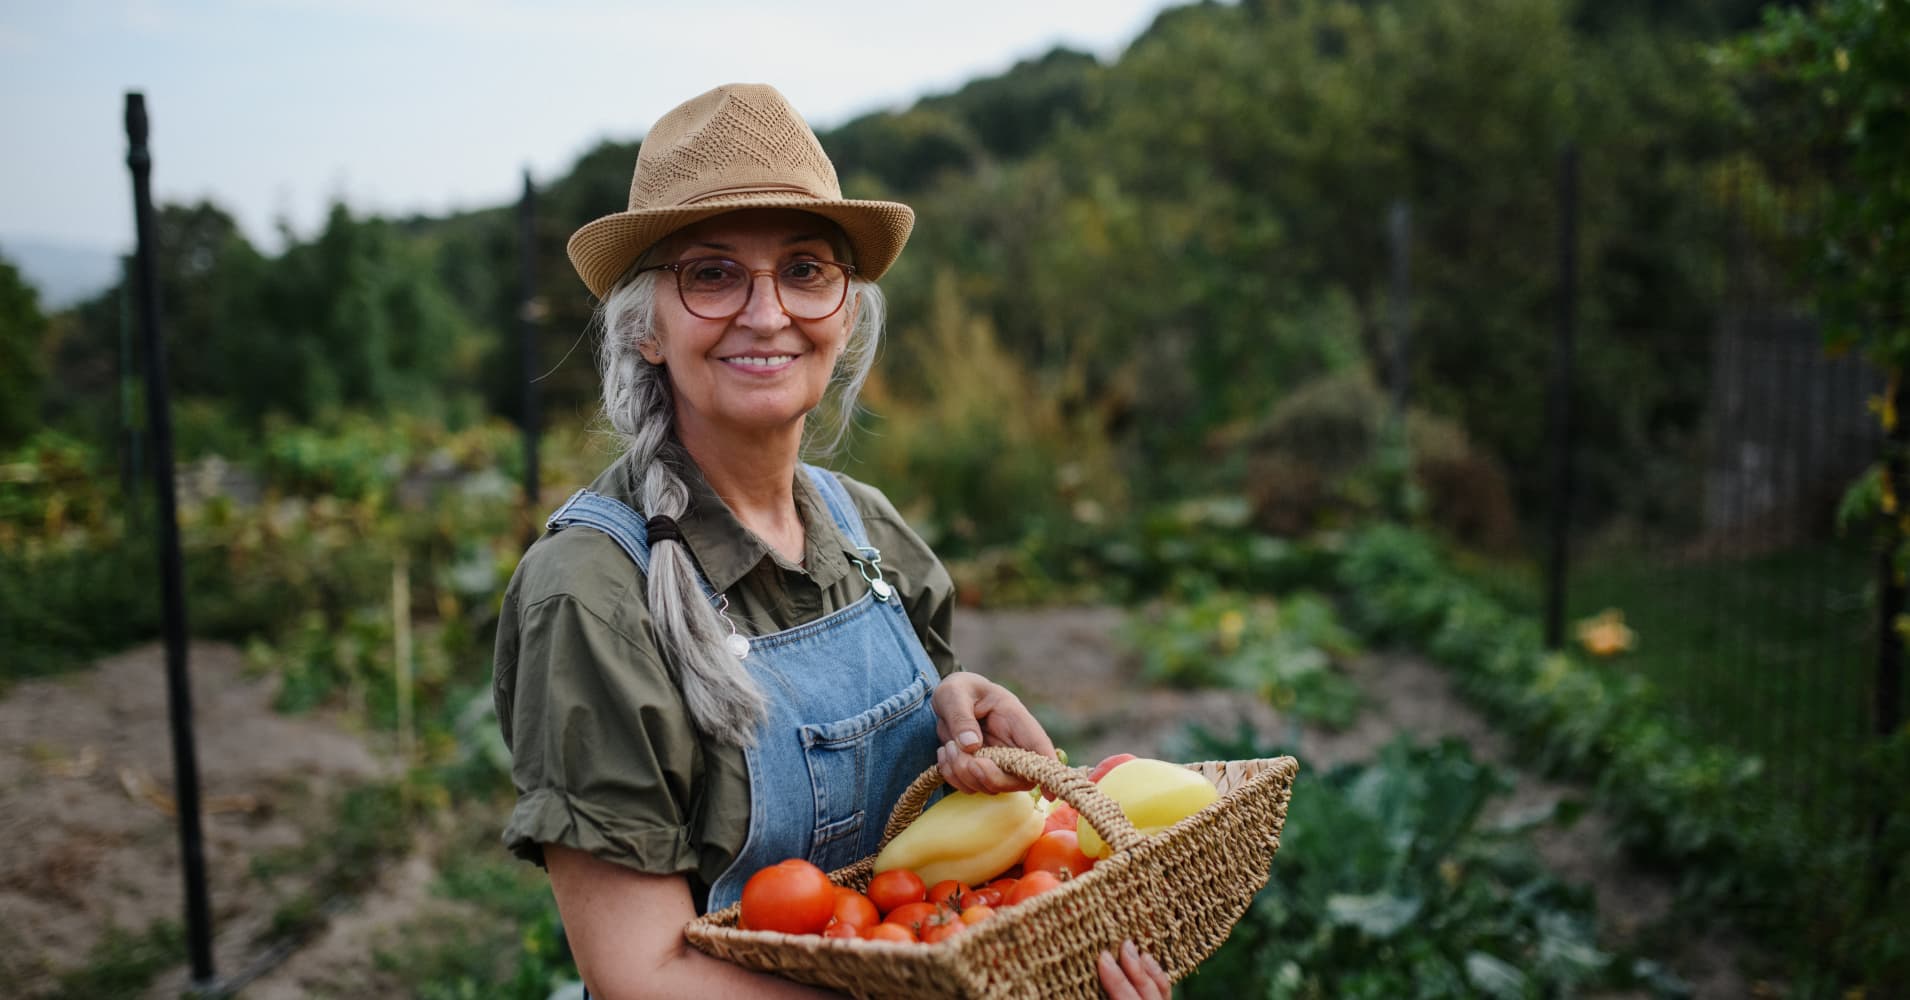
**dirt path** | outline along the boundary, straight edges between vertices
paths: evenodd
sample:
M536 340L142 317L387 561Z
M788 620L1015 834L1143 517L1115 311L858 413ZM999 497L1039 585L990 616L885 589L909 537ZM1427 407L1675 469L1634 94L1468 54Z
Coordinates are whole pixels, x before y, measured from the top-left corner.
M183 925L183 890L176 825L170 803L172 764L162 647L151 644L108 659L89 670L15 685L0 704L0 836L9 847L0 860L0 925L9 929L9 945L0 951L0 974L11 995L35 997L55 987L59 974L90 962L109 928L140 935L161 920ZM194 643L190 648L199 763L206 806L203 827L215 939L215 968L226 974L253 960L276 901L261 893L250 869L255 858L300 844L318 824L335 790L382 775L384 767L362 740L325 716L289 717L273 711L274 684L247 676L240 651L222 643ZM186 975L178 969L153 994L175 996Z

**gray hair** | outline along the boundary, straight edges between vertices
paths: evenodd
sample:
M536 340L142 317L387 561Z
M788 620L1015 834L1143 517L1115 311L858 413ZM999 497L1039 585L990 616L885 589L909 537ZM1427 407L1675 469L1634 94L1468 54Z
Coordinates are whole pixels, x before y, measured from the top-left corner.
M682 517L690 502L690 492L679 471L660 457L663 446L675 437L673 395L665 367L648 363L638 346L655 337L657 295L668 288L669 271L638 273L635 265L611 290L597 311L603 417L623 446L637 477L635 505L646 516ZM707 736L727 745L748 746L766 713L765 696L742 662L724 646L731 629L704 594L694 561L684 543L668 540L652 544L646 595L665 659L677 666L678 682L695 723ZM811 423L805 427L803 451L820 457L834 454L854 422L860 392L872 367L883 325L884 301L877 285L853 278L848 309L853 309L853 325L821 406L831 418L821 426Z

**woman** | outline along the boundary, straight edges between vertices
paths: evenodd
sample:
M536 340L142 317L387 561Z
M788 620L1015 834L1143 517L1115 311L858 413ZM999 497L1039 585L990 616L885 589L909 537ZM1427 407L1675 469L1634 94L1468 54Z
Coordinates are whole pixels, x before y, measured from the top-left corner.
M1027 786L969 751L986 744L1054 753L1040 725L1012 693L958 667L947 641L954 588L946 571L879 491L798 461L815 412L833 387L836 437L846 426L879 337L883 304L874 282L898 256L914 220L906 205L841 199L833 168L813 134L777 91L762 85L727 85L666 113L641 145L627 211L592 221L570 239L570 259L601 304L603 405L627 453L555 514L512 578L501 613L494 692L520 798L503 837L514 852L548 867L566 934L593 996L806 996L814 991L710 958L687 947L680 930L694 915L735 902L750 873L793 855L832 869L874 852L890 808L914 777L933 763L962 791L1007 791ZM1129 950L1100 970L1111 996L1165 997L1169 983L1154 962Z

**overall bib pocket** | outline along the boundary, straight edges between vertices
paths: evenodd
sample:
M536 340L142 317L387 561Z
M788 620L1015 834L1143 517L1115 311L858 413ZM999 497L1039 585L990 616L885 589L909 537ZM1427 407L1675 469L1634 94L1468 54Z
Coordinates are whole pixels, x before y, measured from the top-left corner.
M815 819L809 859L827 871L846 866L875 851L888 816L885 810L891 807L912 780L934 760L935 720L929 699L934 683L919 674L910 685L867 711L845 720L801 727L800 736L815 803Z

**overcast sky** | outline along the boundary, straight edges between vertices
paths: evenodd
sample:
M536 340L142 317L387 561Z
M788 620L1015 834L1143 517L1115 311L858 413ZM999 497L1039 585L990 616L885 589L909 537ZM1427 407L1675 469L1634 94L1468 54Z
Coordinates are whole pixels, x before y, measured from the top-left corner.
M279 220L308 236L335 198L368 213L432 212L502 203L516 196L526 166L539 181L556 176L601 138L635 139L668 107L724 81L760 81L775 84L818 129L868 111L901 106L1065 44L1110 59L1174 0L996 0L857 2L525 0L0 0L0 236L112 250L130 247L132 226L122 103L129 88L144 91L151 117L155 196L167 202L210 197L234 213L253 240L274 249Z

